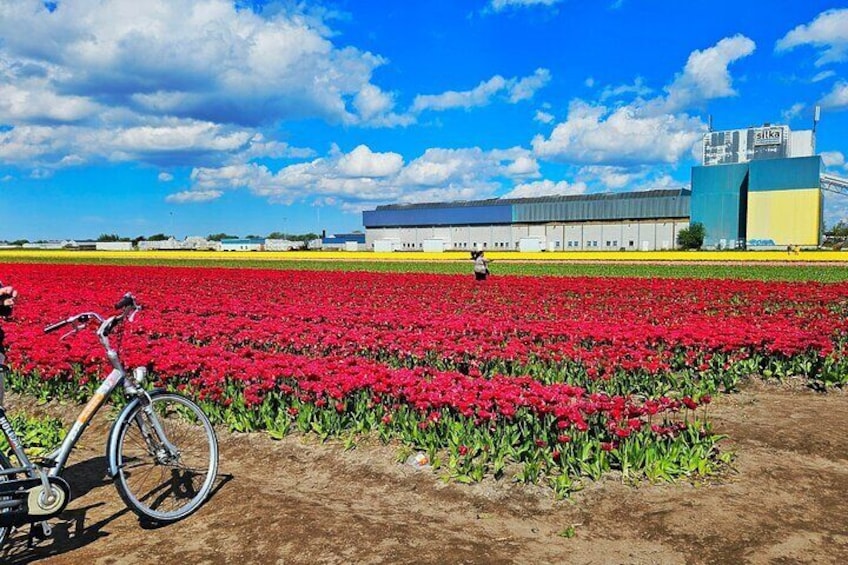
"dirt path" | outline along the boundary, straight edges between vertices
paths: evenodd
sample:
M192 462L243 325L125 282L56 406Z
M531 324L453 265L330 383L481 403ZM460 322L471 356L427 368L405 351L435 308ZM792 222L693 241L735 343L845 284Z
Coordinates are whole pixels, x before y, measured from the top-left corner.
M258 434L221 434L223 480L211 501L186 521L161 529L142 529L134 515L125 509L104 471L103 447L107 423L101 418L84 438L85 445L73 455L66 475L76 496L65 513L54 521L55 539L40 541L34 549L26 549L26 530L16 532L0 557L0 563L118 564L395 563L848 563L848 504L845 500L848 470L848 394L823 395L760 385L714 403L714 429L730 435L737 455L734 473L708 484L642 485L635 487L609 480L594 484L567 501L555 501L547 489L490 481L475 485L446 484L434 474L395 463L396 448L370 444L345 452L340 444L318 444L313 438L296 436L277 442Z

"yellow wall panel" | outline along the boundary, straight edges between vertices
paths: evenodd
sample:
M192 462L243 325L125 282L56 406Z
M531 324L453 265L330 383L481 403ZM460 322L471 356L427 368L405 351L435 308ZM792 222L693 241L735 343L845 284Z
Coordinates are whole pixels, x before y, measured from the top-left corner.
M821 190L817 188L804 189L757 191L749 191L748 196L747 223L747 239L750 246L767 245L769 240L773 241L773 245L784 246L791 245L814 246L819 244L821 226L822 206Z

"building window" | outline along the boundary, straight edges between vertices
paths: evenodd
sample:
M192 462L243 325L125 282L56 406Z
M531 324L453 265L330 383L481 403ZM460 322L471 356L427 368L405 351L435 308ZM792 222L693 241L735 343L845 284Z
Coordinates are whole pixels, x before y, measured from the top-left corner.
M631 240L629 242L629 247L633 247L634 246L634 242L635 241Z

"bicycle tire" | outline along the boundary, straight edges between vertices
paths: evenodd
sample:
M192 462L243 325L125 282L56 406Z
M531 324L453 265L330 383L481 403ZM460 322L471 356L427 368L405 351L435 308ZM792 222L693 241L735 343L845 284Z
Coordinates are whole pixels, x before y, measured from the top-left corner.
M0 548L2 548L12 530L12 526L0 527ZM7 457L0 451L0 470L11 469L12 465ZM16 479L15 475L0 475L0 481L12 480Z
M109 459L117 462L117 472L114 477L117 490L126 505L142 519L159 524L171 523L184 518L199 508L207 498L213 487L217 472L218 458L217 438L209 420L196 403L179 394L157 391L150 394L151 408L168 440L176 449L175 454L157 439L145 440L145 430L153 429L149 414L141 402L121 414L122 420L115 423L118 434L116 443L110 449L117 450Z

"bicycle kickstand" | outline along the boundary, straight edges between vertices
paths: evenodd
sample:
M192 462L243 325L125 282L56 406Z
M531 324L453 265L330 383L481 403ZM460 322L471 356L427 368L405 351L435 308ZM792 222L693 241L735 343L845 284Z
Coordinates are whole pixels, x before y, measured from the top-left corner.
M46 520L42 520L44 521L32 523L30 529L27 542L27 547L31 549L34 547L34 539L43 540L52 536L52 528Z

